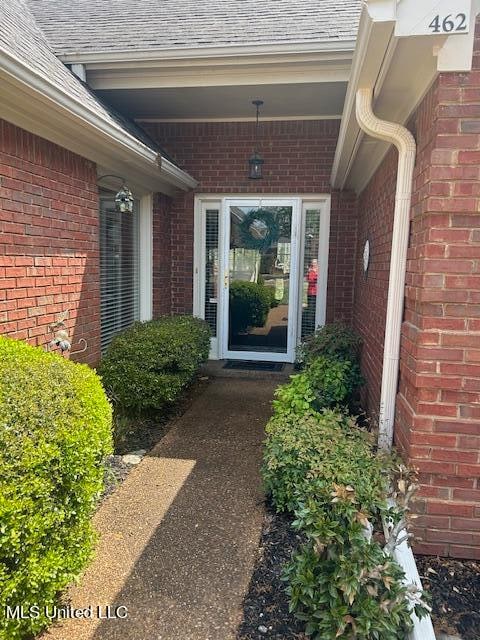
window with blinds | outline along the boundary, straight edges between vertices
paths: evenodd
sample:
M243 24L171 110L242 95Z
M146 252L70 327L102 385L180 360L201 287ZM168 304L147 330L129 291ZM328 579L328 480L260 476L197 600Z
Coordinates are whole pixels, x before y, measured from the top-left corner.
M318 266L320 235L320 209L307 209L305 213L304 259L303 262L303 286L301 290L301 303L302 307L301 316L301 336L302 340L315 332L316 325Z
M205 225L206 251L205 274L206 278L205 283L205 307L204 311L205 319L209 326L213 337L217 335L218 284L219 266L218 233L219 235L219 213L218 209L208 209L206 212Z
M103 353L115 335L128 327L139 318L139 202L135 202L133 214L116 212L113 197L100 197L100 274L101 296L101 348Z

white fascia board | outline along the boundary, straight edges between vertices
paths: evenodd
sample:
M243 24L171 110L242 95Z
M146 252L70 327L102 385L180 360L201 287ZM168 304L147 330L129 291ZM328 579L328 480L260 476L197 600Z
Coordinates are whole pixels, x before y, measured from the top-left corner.
M266 44L256 44L258 43L217 47L184 47L176 49L170 48L165 49L131 50L108 52L103 51L93 52L74 52L57 55L65 64L80 63L87 65L105 65L109 63L135 63L147 61L151 62L182 59L195 59L200 58L207 59L227 57L246 57L260 55L267 55L271 56L314 52L353 52L355 48L355 40L336 41L332 40L325 41L297 42Z
M199 67L187 67L183 66L163 68L122 68L96 69L88 71L88 83L95 90L142 89L163 88L260 85L309 83L348 82L350 75L351 60L337 62L310 62L285 64L268 63L243 65L233 64L229 66L215 64Z
M353 158L363 136L356 119L355 108L356 92L359 87L375 86L385 61L385 54L392 42L394 26L394 14L391 1L385 2L381 1L370 5L364 5L361 15L356 49L353 60L351 74L346 96L337 146L335 154L331 177L331 183L334 188L344 188Z
M175 188L187 190L197 183L188 174L175 167L167 160L160 161L159 154L145 145L113 122L109 122L84 105L67 94L61 89L5 51L0 51L0 77L2 81L2 94L0 98L0 116L16 125L45 138L97 163L116 170L120 167L129 167L130 171L123 175L133 172L138 183L154 189L160 189L169 184Z

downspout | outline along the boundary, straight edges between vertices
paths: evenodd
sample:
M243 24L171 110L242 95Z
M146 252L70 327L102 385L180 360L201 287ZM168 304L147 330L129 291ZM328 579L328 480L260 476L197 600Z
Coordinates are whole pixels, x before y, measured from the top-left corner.
M395 408L398 380L401 330L403 314L406 264L409 235L411 200L413 176L416 154L416 145L413 135L402 125L385 121L376 117L372 108L373 90L369 88L360 88L356 94L356 116L360 127L370 136L394 144L398 151L398 165L389 279L384 346L383 366L379 418L379 431L378 442L379 448L389 450L393 443Z
M379 448L388 450L392 448L399 364L401 328L403 315L406 263L409 235L411 199L413 176L416 154L416 143L411 133L401 125L381 120L374 115L372 107L373 91L370 87L356 90L356 116L360 127L370 136L394 144L398 151L398 165L388 293L379 422L379 431L378 442ZM414 584L421 591L422 586L412 550L404 540L393 552L394 557L405 572L405 584ZM412 609L413 628L407 640L435 640L435 635L430 615L419 620Z

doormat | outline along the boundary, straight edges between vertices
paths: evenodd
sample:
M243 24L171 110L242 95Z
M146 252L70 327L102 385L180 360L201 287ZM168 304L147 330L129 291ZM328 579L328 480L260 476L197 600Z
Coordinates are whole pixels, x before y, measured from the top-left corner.
M255 361L233 360L227 360L223 368L226 369L240 370L259 371L273 371L278 372L283 371L284 367L284 363L269 362L263 361Z

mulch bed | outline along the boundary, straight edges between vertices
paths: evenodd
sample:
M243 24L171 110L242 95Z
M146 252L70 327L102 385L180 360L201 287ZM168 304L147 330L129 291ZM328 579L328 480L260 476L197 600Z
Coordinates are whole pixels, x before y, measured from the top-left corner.
M238 640L260 640L265 638L278 640L282 639L297 640L305 640L304 623L296 619L288 610L288 597L285 591L285 583L281 581L282 568L302 542L301 536L291 528L291 516L275 513L271 506L267 504L267 513L265 519L260 543L259 554L247 594L244 600L243 613L243 620L236 635Z
M446 558L422 556L416 556L417 565L424 588L430 592L432 597L432 619L436 632L460 637L464 640L480 640L480 562Z

